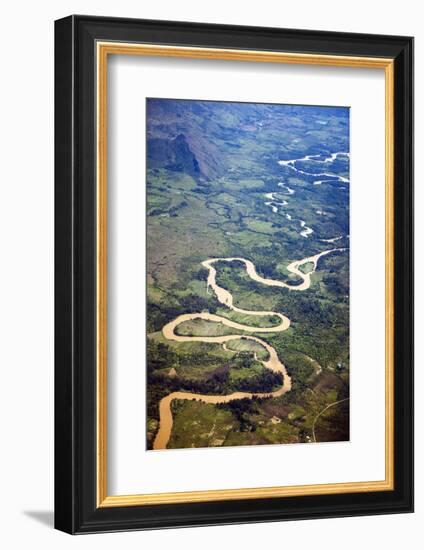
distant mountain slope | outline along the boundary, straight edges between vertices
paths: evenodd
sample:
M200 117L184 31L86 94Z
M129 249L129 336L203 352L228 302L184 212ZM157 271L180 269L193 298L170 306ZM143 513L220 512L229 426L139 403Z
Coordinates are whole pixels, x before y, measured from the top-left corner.
M299 158L306 155L348 151L349 110L341 108L269 104L252 104L232 102L179 100L148 98L147 103L147 131L149 168L166 168L170 170L184 172L198 179L211 181L229 175L236 169L239 175L243 174L249 178L259 167L278 172L277 160Z
M169 170L187 173L195 178L200 176L200 168L196 157L191 150L184 134L179 134L174 138L170 139L154 138L148 139L147 146L147 157L149 165L158 168L165 168Z

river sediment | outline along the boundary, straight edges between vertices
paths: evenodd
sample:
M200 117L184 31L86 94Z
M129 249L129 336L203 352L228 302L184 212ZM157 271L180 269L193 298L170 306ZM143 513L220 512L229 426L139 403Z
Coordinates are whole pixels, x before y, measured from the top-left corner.
M216 280L216 270L214 266L221 262L240 262L244 264L247 273L252 280L265 285L289 289L291 291L305 291L311 286L311 277L316 270L319 259L324 256L333 252L346 250L342 248L334 248L300 260L295 261L287 266L287 271L297 276L303 281L299 284L289 283L278 280L264 278L257 273L255 265L249 260L237 257L223 258L213 258L203 261L202 265L209 271L207 279L207 289L211 288L215 294L219 302L233 311L247 315L260 316L275 316L280 318L280 324L272 327L255 327L239 323L218 315L206 312L183 314L177 317L162 328L162 333L166 339L179 342L203 342L221 344L224 350L230 352L225 344L230 341L245 339L253 341L261 345L268 353L268 360L259 360L265 368L281 373L283 377L283 385L275 391L266 393L236 392L226 395L209 395L178 391L168 395L161 400L159 406L159 428L153 444L153 450L166 449L172 430L173 420L171 406L174 399L194 400L212 404L225 403L235 400L244 399L279 397L291 390L292 382L284 364L280 360L276 351L272 346L262 339L249 334L236 334L220 336L201 336L179 335L175 332L177 327L184 322L199 319L220 323L228 327L250 333L272 333L286 331L290 325L290 319L281 313L266 311L253 311L241 309L235 306L232 294L227 290L219 286ZM302 265L312 263L312 268L308 273L304 273L299 269Z

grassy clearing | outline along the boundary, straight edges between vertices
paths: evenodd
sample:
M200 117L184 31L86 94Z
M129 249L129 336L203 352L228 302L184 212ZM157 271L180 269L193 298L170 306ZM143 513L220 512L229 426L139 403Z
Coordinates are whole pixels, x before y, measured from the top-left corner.
M209 321L201 319L196 319L184 322L176 327L176 334L184 336L220 336L240 333L242 332L226 326L221 323Z
M269 357L267 350L257 342L251 340L241 339L236 339L238 340L233 340L226 343L227 349L236 352L246 352L255 353L259 360L267 360Z
M183 401L179 400L174 402L173 409L174 417L174 421L170 440L168 444L168 448L192 448L222 446L228 434L233 427L234 423L234 419L231 413L217 409L214 405L193 401Z
M253 362L248 368L232 368L230 371L230 382L236 387L240 386L240 382L244 382L248 383L253 382L255 378L266 372L266 370L261 363L257 362Z
M308 262L306 263L301 265L299 268L302 273L307 274L313 271L314 267L314 263L312 262Z
M209 354L213 356L225 359L228 358L228 353L223 348L221 344L198 342L178 342L167 340L160 331L149 335L149 337L154 339L156 342L165 344L174 351L181 355L187 355L185 354L193 355L198 353L205 354Z
M272 225L272 223L253 219L254 220L248 220L247 223L247 228L255 232L269 234L267 235L272 235L275 231Z
M256 316L252 315L244 314L230 310L226 308L220 308L217 310L217 314L227 318L238 323L253 327L271 327L279 325L281 323L281 319L279 317L270 315L264 316Z

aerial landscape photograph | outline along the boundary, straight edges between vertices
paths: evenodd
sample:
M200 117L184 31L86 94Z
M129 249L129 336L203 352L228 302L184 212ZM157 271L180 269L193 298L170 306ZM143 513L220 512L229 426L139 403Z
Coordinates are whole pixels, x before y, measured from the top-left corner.
M349 441L349 208L350 186L349 108L344 106L318 106L176 99L147 98L146 107L147 314L147 344L146 391L147 412L146 449L153 450Z

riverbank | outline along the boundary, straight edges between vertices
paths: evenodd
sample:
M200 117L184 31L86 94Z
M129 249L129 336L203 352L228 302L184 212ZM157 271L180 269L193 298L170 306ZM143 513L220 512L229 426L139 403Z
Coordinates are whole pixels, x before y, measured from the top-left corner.
M284 315L277 312L244 310L234 305L232 294L227 290L219 286L216 281L216 270L214 265L220 262L232 262L237 261L243 263L250 278L255 281L265 285L286 288L297 291L305 291L310 287L312 274L316 271L319 259L324 256L333 252L346 250L335 248L291 263L287 268L289 272L295 274L303 281L299 284L292 284L282 281L263 278L257 273L255 265L250 260L235 257L229 258L213 258L203 261L202 265L208 269L207 287L212 289L220 303L236 312L256 316L266 316L271 315L279 317L282 321L279 325L271 327L253 327L232 321L224 317L206 312L183 314L166 324L161 330L166 339L181 342L205 342L221 344L225 351L230 351L225 345L228 341L245 339L254 341L264 347L268 353L268 360L259 360L266 368L283 375L283 385L274 392L261 393L237 392L226 395L210 395L185 392L174 392L161 399L159 406L159 428L153 444L153 450L166 449L172 431L173 421L171 406L174 399L193 400L215 404L228 402L241 399L265 398L278 397L291 390L292 382L284 364L280 360L276 351L272 346L260 338L250 335L201 336L179 335L175 332L177 327L182 323L196 319L201 319L222 324L235 329L253 333L272 333L286 331L290 325L290 320ZM304 273L300 270L301 266L311 262L312 268L308 273Z

